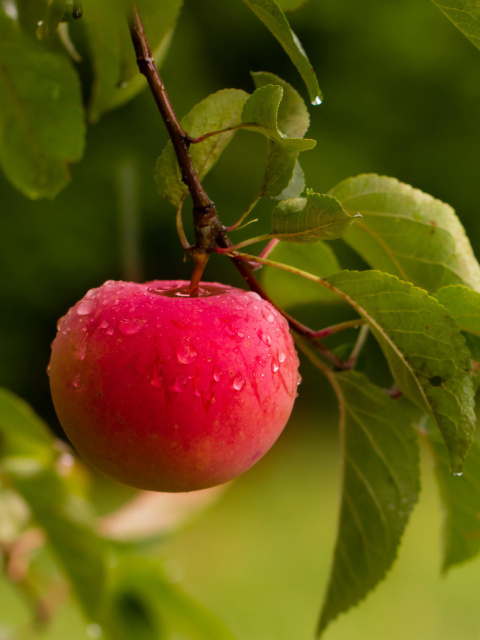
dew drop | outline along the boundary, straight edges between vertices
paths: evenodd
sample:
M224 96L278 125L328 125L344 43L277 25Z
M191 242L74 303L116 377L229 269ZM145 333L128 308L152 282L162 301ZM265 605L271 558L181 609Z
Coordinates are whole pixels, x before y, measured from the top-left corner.
M77 355L80 360L84 360L85 359L88 341L88 337L89 336L85 335L82 341L78 350Z
M114 331L115 330L111 327L107 329L106 332L109 335L113 335Z
M280 367L278 362L274 360L272 360L272 369L273 373L277 373Z
M284 352L280 352L280 353L278 357L280 363L283 363L286 359L286 354Z
M255 360L260 366L265 367L267 363L265 359L260 356L256 356L255 359Z
M120 332L124 335L134 335L140 332L145 326L145 321L139 318L131 318L129 319L123 319L119 321L118 327Z
M67 317L63 316L57 321L57 330L60 331L63 327L65 320L65 318Z
M163 376L160 371L159 367L155 364L154 366L152 375L151 380L151 385L157 388L161 387L164 380Z
M196 359L198 355L197 350L185 339L177 348L177 358L179 363L187 365L192 364Z
M202 391L200 385L200 378L195 378L193 381L193 385L195 394L197 397L201 397L202 395Z
M302 382L302 376L299 374L297 374L297 386L299 386Z
M80 381L80 373L77 373L73 379L72 384L74 388L78 388Z
M185 391L187 379L186 377L181 375L177 375L174 381L172 388L172 390L176 392L181 393Z
M317 106L321 105L323 101L322 98L323 97L317 96L312 101L312 105Z
M271 310L266 307L263 307L262 310L262 314L265 320L270 323L273 323L275 318Z
M109 323L105 320L104 319L100 325L100 328L105 329L107 329L109 325Z
M241 373L237 373L234 378L232 382L232 386L235 390L240 391L245 385L245 380L242 374Z
M79 304L76 310L77 314L80 316L88 315L92 313L95 309L96 305L95 301L91 299L83 299Z
M217 366L214 370L213 374L213 378L215 382L219 382L221 379L223 375L223 371L219 368Z
M260 329L257 333L258 336L260 340L266 344L267 346L271 346L272 344L272 337L266 332Z
M457 472L455 472L454 471L453 476L459 477L463 476L463 472L461 471Z

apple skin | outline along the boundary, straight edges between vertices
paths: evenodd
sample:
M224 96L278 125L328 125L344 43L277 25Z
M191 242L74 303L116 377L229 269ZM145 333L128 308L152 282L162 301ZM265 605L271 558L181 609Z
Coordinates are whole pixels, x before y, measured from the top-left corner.
M60 423L75 448L94 468L119 481L141 489L174 492L197 490L221 484L243 473L269 450L287 423L297 394L298 360L287 322L274 307L254 293L216 283L201 283L198 297L188 296L186 281L155 281L143 283L108 281L100 287L91 290L59 320L57 334L53 342L49 371L52 398Z

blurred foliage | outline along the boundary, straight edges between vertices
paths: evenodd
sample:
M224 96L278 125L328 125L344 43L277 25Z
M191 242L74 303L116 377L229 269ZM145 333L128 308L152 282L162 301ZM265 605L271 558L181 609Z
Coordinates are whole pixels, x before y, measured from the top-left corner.
M317 72L325 100L321 107L311 107L309 136L318 140L317 148L301 155L307 184L321 194L351 175L369 172L394 176L452 205L465 226L476 254L480 253L480 223L477 217L480 79L479 53L430 1L407 0L397 3L367 0L360 5L349 0L311 0L288 17ZM71 168L72 182L52 201L27 201L0 175L2 226L0 237L1 298L0 331L0 383L27 399L50 425L57 425L49 397L46 369L57 320L86 290L110 278L131 278L133 269L143 279L189 277L191 265L183 262L171 205L159 198L153 178L155 161L168 139L150 94L143 92L135 100L105 115L88 130L85 158ZM322 378L305 362L301 396L289 435L270 457L230 489L225 500L159 552L198 599L218 611L242 640L287 640L307 638L316 621L320 576L325 576L333 538L337 496L337 453L328 434L334 432L331 394ZM242 2L186 1L161 73L180 116L211 93L227 87L254 91L250 70L276 73L304 92L295 69L280 47ZM451 638L453 633L472 640L471 613L477 611L478 565L447 584L437 582L438 548L432 488L426 480L425 509L415 518L404 545L404 557L387 587L370 603L329 630L328 638L422 637ZM262 186L266 141L247 132L240 132L204 182L225 224L233 224ZM69 600L56 616L54 628L38 636L46 639L95 637L99 630L90 624L87 635L81 614ZM25 602L0 579L0 638L10 624L27 624ZM70 35L84 60L78 64L86 100L92 96L90 61L81 21L70 24ZM207 268L207 278L239 285L239 276L224 258L214 256ZM332 324L340 311L330 304L318 319L307 306L299 311L314 327ZM134 243L139 257L135 266L126 258L125 226L136 220ZM146 639L152 628L137 630L138 601L127 593L129 623ZM341 242L332 244L344 267L363 266ZM326 407L321 426L304 417L324 394ZM123 211L125 165L130 174L130 208ZM107 504L117 502L120 489L98 481L99 494L106 484L113 493ZM47 552L39 552L36 562L51 566ZM258 234L268 232L268 221L259 220ZM141 617L159 625L156 612ZM284 0L285 8L302 3ZM387 605L395 601L396 618Z

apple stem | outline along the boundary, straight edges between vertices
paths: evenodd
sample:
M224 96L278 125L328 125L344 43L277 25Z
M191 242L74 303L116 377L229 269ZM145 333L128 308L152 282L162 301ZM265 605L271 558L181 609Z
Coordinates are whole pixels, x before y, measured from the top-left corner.
M215 205L206 192L200 180L193 164L189 149L192 142L199 142L198 138L193 140L182 127L173 107L157 68L147 39L137 3L133 0L128 12L128 23L140 73L145 76L171 140L181 172L182 180L187 187L193 200L193 213L195 237L195 245L187 247L194 260L194 266L190 286L190 294L195 294L209 256L216 246L225 249L232 248L232 243L226 234L226 229L221 223ZM230 259L252 291L256 292L275 307L287 320L291 329L300 335L311 340L314 347L321 352L334 368L341 370L348 368L347 364L326 347L314 339L316 333L276 306L264 290L255 276L249 263L239 256L231 255ZM183 245L188 244L185 237L180 236ZM241 220L251 211L250 207Z

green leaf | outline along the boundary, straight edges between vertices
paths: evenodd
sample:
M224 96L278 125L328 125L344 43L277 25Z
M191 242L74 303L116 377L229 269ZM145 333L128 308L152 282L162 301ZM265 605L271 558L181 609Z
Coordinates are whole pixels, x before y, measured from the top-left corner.
M118 7L118 0L83 0L84 12L83 20L87 28L89 46L92 56L95 77L89 109L89 119L95 123L104 113L125 103L139 93L146 85L146 81L139 73L125 15L124 1ZM138 0L138 6L156 65L160 66L166 54L183 0L171 0L160 2L156 0Z
M69 164L79 160L83 153L85 133L84 118L79 81L69 61L63 54L50 51L20 30L19 25L10 20L0 8L0 121L0 164L9 180L26 195L32 198L43 197L54 197L66 184L70 178Z
M478 0L431 0L451 21L479 50L480 48L480 4Z
M242 113L241 120L244 126L243 128L257 131L279 144L286 150L297 152L312 149L316 144L315 140L298 137L292 137L283 132L279 128L279 119L280 107L284 94L284 87L277 84L268 84L255 90L245 103ZM301 128L292 124L290 129L298 132ZM287 97L287 104L291 102Z
M281 199L300 196L305 187L303 173L297 161L298 152L286 149L283 145L269 139L265 173L259 196L274 197L282 196ZM295 89L289 84L274 74L265 72L256 72L251 75L257 88L271 84L281 86L284 92L277 113L277 126L285 135L296 138L302 138L308 129L310 122L310 117L304 101Z
M144 557L124 556L118 558L112 577L112 583L110 593L110 626L114 631L114 637L120 640L130 640L134 638L141 640L160 640L176 637L191 640L234 640L234 637L221 621L184 593L179 587L168 582L161 569L158 562Z
M292 11L296 10L304 5L307 1L308 0L277 0L277 3L282 10L283 11Z
M465 345L465 341L456 323L439 303L425 291L385 273L374 271L343 271L325 279L329 286L348 302L368 323L386 358L399 389L410 399L433 418L441 433L449 451L452 471L461 472L465 458L472 441L475 424L473 383L471 377L470 354Z
M454 476L450 473L448 457L442 442L437 433L427 430L427 436L435 463L435 470L441 498L445 510L443 570L446 571L453 566L464 562L472 558L480 552L480 444L475 441L472 445L462 477Z
M245 3L265 25L282 46L293 63L297 68L305 83L311 100L313 104L320 104L322 100L322 96L315 73L298 39L291 29L289 24L282 10L275 0L244 0Z
M181 121L182 126L189 135L196 138L205 134L234 126L240 123L242 109L248 97L246 92L234 89L225 89L209 96L195 106L191 110ZM155 172L155 178L160 195L169 200L176 207L187 190L182 180L172 143L169 141L157 161ZM201 142L192 145L189 150L200 181L215 164L237 131L229 131L224 133L210 137Z
M464 229L452 208L448 205L395 179L371 174L346 179L329 192L341 202L347 212L360 212L363 216L343 239L372 267L390 273L430 291L449 284L464 284L480 291L480 267L475 257Z
M330 291L310 281L306 280L299 285L298 277L290 272L273 268L266 268L261 280L269 294L278 306L285 309L304 304L332 302L338 302L338 297ZM340 271L341 267L334 253L329 244L320 241L312 245L302 245L280 242L274 249L270 255L272 259L322 277L330 275Z
M418 444L413 422L417 413L406 399L393 400L361 374L352 371L335 375L340 404L343 408L342 441L343 476L339 525L331 575L319 625L319 635L339 613L355 605L383 579L396 558L397 550L411 511L418 499L419 485L419 459Z
M307 189L307 198L293 198L279 202L272 211L272 228L270 235L284 241L300 243L309 243L324 239L332 240L341 236L348 230L356 218L347 214L340 203L333 196L317 194Z
M96 619L103 591L105 572L104 546L93 529L94 522L89 503L81 493L72 491L68 477L62 476L62 454L56 449L54 440L43 423L25 403L8 391L0 388L0 470L12 489L19 493L28 505L36 522L45 532L54 553L70 581L79 600L89 618Z
M448 310L450 315L454 318L461 329L480 338L480 293L460 285L451 285L438 290L435 295L436 299Z

